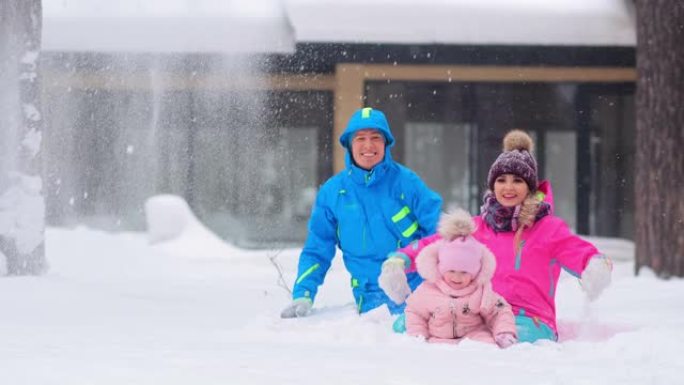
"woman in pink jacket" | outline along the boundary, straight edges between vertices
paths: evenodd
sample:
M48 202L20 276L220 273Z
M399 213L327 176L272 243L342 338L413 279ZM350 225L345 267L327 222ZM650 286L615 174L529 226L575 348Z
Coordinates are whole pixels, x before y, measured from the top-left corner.
M504 349L516 342L516 330L514 316L510 306L503 298L492 290L491 279L496 268L495 258L489 250L471 236L475 226L469 214L461 210L456 213L442 217L439 228L441 239L425 247L416 258L416 267L418 272L424 279L423 283L408 297L405 312L407 334L422 337L431 342L443 342L454 343L466 338L491 343L496 343Z
M556 323L555 292L561 268L578 278L590 300L596 298L609 283L612 266L609 259L600 254L595 247L572 233L566 224L552 213L552 192L548 182L537 183L537 163L532 155L533 141L523 131L513 130L504 139L504 150L492 165L488 175L488 188L480 215L474 218L477 229L472 236L493 251L498 266L492 279L493 289L504 297L513 308L519 342L531 342L541 339L558 340ZM379 284L392 300L398 303L403 302L410 291L405 283L405 271L413 271L415 258L423 248L442 238L438 234L422 239L389 255L383 266Z

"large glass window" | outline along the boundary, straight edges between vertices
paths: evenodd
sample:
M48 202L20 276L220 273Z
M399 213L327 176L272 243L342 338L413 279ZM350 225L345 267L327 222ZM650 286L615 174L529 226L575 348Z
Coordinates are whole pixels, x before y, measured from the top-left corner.
M591 170L589 205L589 229L591 234L615 237L633 238L634 224L634 173L635 131L634 102L633 85L617 85L610 87L586 87L585 96L588 103L589 116L588 125L590 149L589 157L591 161L587 168Z
M426 183L443 197L445 210L460 206L474 212L479 206L477 179L477 162L478 148L473 144L477 142L477 130L471 106L466 103L472 96L472 86L468 84L454 84L407 82L371 82L366 85L367 103L385 111L397 141L392 153L395 159L417 172Z
M53 225L70 225L80 223L112 230L143 230L145 226L143 206L146 199L154 194L169 193L183 196L201 220L219 235L242 246L262 246L270 244L299 244L305 239L307 218L319 184L332 174L332 97L329 91L275 91L188 87L173 83L164 88L146 84L124 87L98 82L84 84L76 81L77 88L67 84L47 86L45 90L46 150L48 224Z
M548 179L553 187L555 212L577 232L630 238L632 225L632 201L633 106L633 90L626 85L559 83L437 83L407 82L367 82L366 97L368 105L385 110L398 142L392 154L395 158L414 170L445 199L445 210L455 206L467 207L472 213L478 213L489 167L501 151L501 141L506 132L515 128L523 129L533 136L540 179Z
M148 96L145 92L133 91L73 89L65 93L48 94L53 102L45 103L46 129L45 151L46 179L48 190L47 210L49 223L72 224L83 222L79 218L95 226L107 228L139 228L145 224L141 205L155 188L155 180L148 177L157 173L158 158L154 155L157 147L155 130L150 127L151 110Z
M545 152L544 157L546 161L544 172L548 180L553 181L555 213L566 221L571 228L576 230L577 226L577 217L576 213L577 207L577 179L576 175L577 167L577 136L575 132L571 131L551 131L546 133L545 144Z
M466 124L445 124L435 123L407 122L405 128L404 163L426 180L430 181L430 187L441 193L444 200L444 208L448 210L459 207L468 209L470 202L470 172L469 168L470 144L470 126Z
M234 110L227 109L225 102L214 105L215 110L205 112L207 116L242 115L243 120L232 124L208 125L199 128L195 146L196 159L194 163L195 186L203 190L193 192L194 204L202 219L223 237L235 241L244 246L258 246L281 243L302 243L306 236L306 223L319 184L331 175L331 139L332 123L330 94L323 92L271 92L260 102L264 104L255 109L255 101L248 101L246 106L236 106ZM250 113L259 115L249 117Z

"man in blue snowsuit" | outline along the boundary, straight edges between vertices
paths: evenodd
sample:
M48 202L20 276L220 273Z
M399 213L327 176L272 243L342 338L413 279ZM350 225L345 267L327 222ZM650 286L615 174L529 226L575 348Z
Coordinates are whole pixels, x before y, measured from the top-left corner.
M442 201L439 195L428 188L413 171L393 161L389 148L395 143L386 118L381 111L370 108L363 108L354 113L339 141L346 150L346 168L323 184L317 196L308 225L308 236L300 256L297 276L293 291L293 302L282 311L281 318L303 317L309 314L319 286L323 281L334 257L336 245L342 250L344 263L351 276L352 292L360 314L386 304L392 314L402 313L404 304L398 305L389 299L378 285L381 268L389 253L427 235L434 233L440 213ZM407 279L412 291L422 282L417 273L409 273Z

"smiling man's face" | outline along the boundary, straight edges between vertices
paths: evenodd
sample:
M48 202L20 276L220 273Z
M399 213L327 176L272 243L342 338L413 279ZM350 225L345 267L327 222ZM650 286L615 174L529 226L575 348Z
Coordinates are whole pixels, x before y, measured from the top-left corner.
M353 159L356 165L361 168L367 170L371 170L372 168L383 160L385 153L385 137L380 131L372 129L363 129L356 132L352 140L351 146Z

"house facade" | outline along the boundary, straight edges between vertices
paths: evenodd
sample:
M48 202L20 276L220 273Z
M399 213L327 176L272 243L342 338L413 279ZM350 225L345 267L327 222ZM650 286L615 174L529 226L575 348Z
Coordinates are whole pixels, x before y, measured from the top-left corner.
M163 23L156 7L100 10L101 19L92 20L92 10L47 5L42 63L46 130L45 144L48 196L48 220L51 225L87 224L108 229L144 229L143 201L152 194L169 193L184 196L198 216L219 235L242 246L265 247L282 244L300 244L306 235L306 221L319 185L344 167L344 152L336 140L354 109L368 106L385 110L398 144L392 149L393 158L418 172L444 199L446 208L463 207L477 213L489 166L499 153L503 135L512 128L526 129L534 138L541 177L553 182L557 213L580 234L632 238L633 192L635 45L634 21L628 2L561 1L546 8L531 0L511 6L498 1L394 1L390 7L387 1L272 1L260 9L219 7L216 1L203 1L205 8L164 9ZM101 26L124 31L121 39L106 40Z

